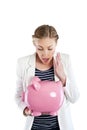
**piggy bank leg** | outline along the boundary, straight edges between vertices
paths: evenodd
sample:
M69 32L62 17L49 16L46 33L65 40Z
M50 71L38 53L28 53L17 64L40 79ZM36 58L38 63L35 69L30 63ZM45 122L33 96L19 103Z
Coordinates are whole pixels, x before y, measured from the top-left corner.
M37 112L33 111L32 114L34 116L40 116L41 114L41 112Z
M57 114L57 112L50 112L50 115L56 116Z

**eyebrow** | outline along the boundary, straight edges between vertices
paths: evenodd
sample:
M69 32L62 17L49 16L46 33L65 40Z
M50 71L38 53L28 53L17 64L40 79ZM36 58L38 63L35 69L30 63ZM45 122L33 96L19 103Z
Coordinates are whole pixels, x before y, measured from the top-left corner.
M38 45L38 47L44 48L42 46ZM49 48L53 46L54 45L50 45L50 46L47 47Z

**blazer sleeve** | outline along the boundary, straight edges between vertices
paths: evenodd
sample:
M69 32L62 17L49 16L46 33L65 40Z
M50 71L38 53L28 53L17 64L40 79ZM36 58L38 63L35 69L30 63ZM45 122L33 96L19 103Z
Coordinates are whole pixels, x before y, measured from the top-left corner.
M17 66L16 71L17 77L16 86L15 99L16 102L19 108L21 108L23 111L24 109L26 106L27 105L23 102L22 98L22 94L24 90L23 89L23 60L21 58L17 60Z
M65 57L66 61L66 71L67 71L66 75L67 77L66 82L66 86L64 88L64 92L66 99L72 103L76 102L79 97L80 94L79 93L75 79L74 73L72 68L70 56L68 54L66 59Z

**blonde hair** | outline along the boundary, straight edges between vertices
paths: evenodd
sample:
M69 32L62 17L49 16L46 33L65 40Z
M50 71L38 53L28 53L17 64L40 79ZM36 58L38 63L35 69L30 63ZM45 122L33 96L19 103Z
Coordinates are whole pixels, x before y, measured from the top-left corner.
M48 37L50 38L54 38L56 41L56 43L59 38L59 34L58 36L56 29L52 26L46 25L42 25L38 27L37 27L34 33L34 35L32 35L32 38L35 39L40 39Z

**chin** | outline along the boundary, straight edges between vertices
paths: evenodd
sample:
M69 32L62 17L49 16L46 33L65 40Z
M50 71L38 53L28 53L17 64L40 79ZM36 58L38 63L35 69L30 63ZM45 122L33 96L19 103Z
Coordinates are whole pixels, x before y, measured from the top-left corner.
M41 62L45 65L49 65L50 63L50 61L44 62L45 61Z

